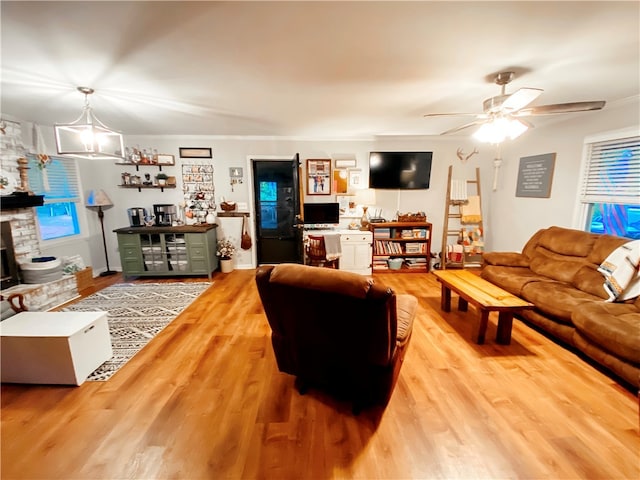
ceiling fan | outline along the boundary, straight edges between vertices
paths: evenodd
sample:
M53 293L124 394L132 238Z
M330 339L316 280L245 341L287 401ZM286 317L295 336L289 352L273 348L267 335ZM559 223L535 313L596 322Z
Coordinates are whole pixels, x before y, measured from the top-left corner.
M511 94L506 94L506 87L514 78L514 72L506 71L496 74L495 83L501 87L501 94L483 101L483 113L445 113L425 114L424 117L447 116L475 116L476 120L445 131L441 135L450 134L476 125L480 125L508 120L521 125L520 133L534 126L523 117L569 113L602 109L605 105L606 101L586 101L526 107L543 93L543 89L531 88L521 88Z

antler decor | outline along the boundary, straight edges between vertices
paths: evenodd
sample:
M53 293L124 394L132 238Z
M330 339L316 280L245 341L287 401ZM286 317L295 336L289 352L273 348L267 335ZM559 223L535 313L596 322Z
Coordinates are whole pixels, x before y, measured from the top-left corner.
M457 155L460 160L464 163L475 154L479 153L479 152L476 147L471 153L465 156L464 152L463 152L462 148L458 148L457 151Z

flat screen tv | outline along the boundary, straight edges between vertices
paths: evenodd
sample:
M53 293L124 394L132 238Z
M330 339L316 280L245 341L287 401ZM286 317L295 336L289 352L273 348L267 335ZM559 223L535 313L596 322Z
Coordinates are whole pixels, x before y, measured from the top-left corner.
M369 187L379 189L428 189L430 184L430 177L433 152L370 152L369 163Z
M304 203L303 206L304 224L339 224L339 203L335 202L336 203Z

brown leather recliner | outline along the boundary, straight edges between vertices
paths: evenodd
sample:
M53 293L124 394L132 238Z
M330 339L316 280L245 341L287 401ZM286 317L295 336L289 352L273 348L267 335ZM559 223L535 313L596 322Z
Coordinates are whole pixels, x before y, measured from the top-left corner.
M296 376L301 394L309 387L319 387L339 397L352 400L354 412L375 404L386 406L394 387L409 343L418 300L410 295L396 295L391 289L355 273L295 264L281 264L276 266L262 266L256 272L256 283L272 332L272 342L279 370Z

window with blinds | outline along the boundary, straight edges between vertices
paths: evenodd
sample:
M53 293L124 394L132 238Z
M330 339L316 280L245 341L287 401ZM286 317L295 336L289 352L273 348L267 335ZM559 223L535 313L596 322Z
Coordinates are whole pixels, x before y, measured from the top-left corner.
M587 218L586 229L591 232L612 234L636 239L640 238L640 136L626 136L586 144L586 161L582 179L580 194L581 202L587 206Z
M38 195L44 195L44 205L36 208L36 214L41 240L51 240L80 234L80 229L77 212L81 200L79 182L76 161L70 158L54 157L43 167L39 160L33 156L28 156L29 164L29 185L31 190Z

